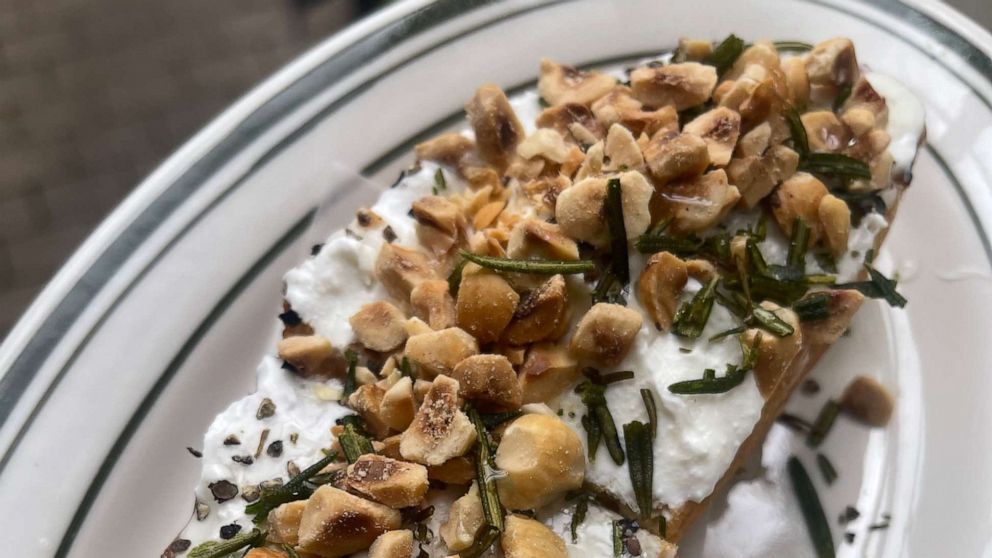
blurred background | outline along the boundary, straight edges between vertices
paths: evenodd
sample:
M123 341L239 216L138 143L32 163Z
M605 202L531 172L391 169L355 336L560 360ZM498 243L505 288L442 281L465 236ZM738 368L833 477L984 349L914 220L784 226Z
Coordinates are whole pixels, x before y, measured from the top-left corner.
M88 234L159 162L250 87L317 42L386 2L373 0L0 0L0 340L57 269ZM992 0L950 0L952 4L988 28L992 26Z

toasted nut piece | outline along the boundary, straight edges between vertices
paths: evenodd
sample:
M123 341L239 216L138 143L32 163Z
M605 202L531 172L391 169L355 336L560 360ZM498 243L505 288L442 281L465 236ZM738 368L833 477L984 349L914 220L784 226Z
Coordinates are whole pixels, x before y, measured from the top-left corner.
M414 381L414 390L415 398L419 404L423 404L422 403L433 384L432 381L428 381L419 379Z
M414 540L412 531L408 530L397 530L395 531L390 531L381 535L374 541L369 550L369 554L368 558L409 558L413 555L414 547Z
M506 206L506 202L501 200L490 202L480 208L474 215L472 225L477 230L485 229L493 223Z
M428 477L427 470L423 465L401 461L373 454L362 455L355 463L348 466L346 480L349 489L377 502L395 509L420 505L424 501L428 487Z
M723 79L736 79L745 73L748 68L752 66L757 65L769 70L778 69L780 66L780 58L777 49L773 43L769 41L764 40L755 42L741 53L736 60Z
M805 63L801 57L793 57L782 62L781 67L784 74L789 93L792 101L794 105L799 106L805 105L808 101L810 96L810 84Z
M524 345L550 338L557 332L562 321L565 320L568 306L567 287L564 277L560 275L555 275L537 288L526 295L515 310L513 319L504 332L503 337L506 342L515 345Z
M677 182L669 183L659 190L659 195L651 202L657 219L672 218L670 227L673 231L683 233L703 231L717 224L726 216L741 197L739 190L728 183L727 173L722 168L707 173L689 182Z
M505 169L515 152L516 147L525 135L524 129L503 91L495 85L487 84L477 89L474 97L465 107L468 119L475 133L478 152L482 159L498 169Z
M446 197L433 195L424 197L413 202L411 211L413 216L420 225L432 227L449 236L456 237L465 226L464 217L458 206Z
M563 233L558 225L535 219L525 219L518 222L511 231L507 247L507 255L512 258L519 259L543 259L576 260L580 258L577 243Z
M456 302L457 324L483 344L497 341L512 318L520 298L516 292L504 278L496 274L485 272L463 274Z
M549 128L538 128L535 132L522 141L517 147L517 154L526 159L531 159L537 157L542 157L550 161L560 164L568 160L572 155L576 147L565 142L561 133Z
M605 74L598 72L584 72L570 66L559 64L547 58L541 60L538 90L540 95L545 101L554 106L570 103L587 105L608 92L616 83L615 79Z
M501 536L501 547L506 558L567 558L567 554L564 540L543 524L536 520L510 514L506 519L505 529Z
M791 149L783 145L775 145L768 149L763 158L763 161L773 180L777 184L789 178L794 175L798 167L799 161L799 154Z
M249 552L242 557L244 558L288 558L286 553L269 548L254 548L249 550Z
M814 244L820 237L821 229L819 215L819 206L822 198L828 194L826 186L812 175L800 171L781 184L779 188L770 197L773 214L780 227L791 238L793 224L797 217L802 217L810 228L810 239Z
M570 342L570 351L581 360L587 360L609 366L617 365L623 360L633 343L634 339L642 324L642 318L639 312L617 304L596 303L581 319Z
M817 44L807 55L805 64L810 83L817 86L841 87L853 84L858 80L860 73L853 43L848 38L835 38Z
M580 487L584 479L585 463L582 444L575 432L556 416L528 414L513 421L504 432L495 456L496 466L506 474L497 480L497 487L501 502L508 509L535 509L545 506L567 492Z
M330 342L325 338L315 335L289 337L279 340L277 344L277 349L279 357L292 366L294 370L304 377L327 377L343 372L342 359L335 352Z
M452 372L452 377L459 382L459 395L474 404L482 412L496 413L514 411L521 406L521 392L516 375L510 362L505 356L488 354L469 357L458 364Z
M415 145L415 154L418 160L433 160L449 166L455 166L461 161L463 157L471 153L475 146L472 140L458 133L446 133Z
M868 425L876 427L886 426L890 421L894 408L895 402L894 398L885 387L876 380L865 376L858 376L845 389L840 402L841 408L850 416Z
M869 132L875 127L876 123L875 115L872 111L865 107L855 106L843 112L841 119L851 130L855 136L861 136Z
M366 423L366 427L373 436L378 439L386 437L389 433L389 428L380 416L381 404L386 391L375 384L362 385L348 397L348 405L361 416Z
M759 306L774 313L779 318L794 328L794 333L784 337L778 337L766 331L755 328L748 329L744 334L745 343L753 344L760 334L758 349L758 360L754 369L755 378L760 392L766 398L771 394L777 383L783 376L785 371L800 350L803 340L803 335L798 316L789 308L783 308L770 301L764 301Z
M822 345L829 346L836 342L848 328L854 315L863 303L864 297L860 292L853 290L829 290L824 292L830 296L827 302L828 315L826 319L803 323L803 334L804 340L812 345Z
M299 544L297 550L316 554L326 558L336 558L346 556L368 548L377 537L386 531L398 529L401 523L400 513L380 504L374 503L327 485L321 485L307 501L302 516L299 531Z
M384 243L381 248L375 264L375 275L393 297L400 300L408 300L410 293L414 287L424 281L438 279L434 267L424 253L413 249L400 247L390 243Z
M587 144L589 139L593 139L592 143L601 138L605 135L605 129L596 118L590 109L583 104L573 103L568 103L548 108L541 112L536 119L536 125L540 128L550 128L556 130L567 140L582 144ZM584 137L579 137L573 132L575 123L585 130Z
M379 417L388 427L395 431L404 431L412 421L416 410L416 401L414 396L412 379L408 377L402 377L386 390L381 400L379 408Z
M369 208L361 208L356 211L356 223L363 228L371 228L376 229L384 225L385 221L377 214Z
M410 317L404 324L405 329L409 337L434 331L428 324L419 318L415 317Z
M476 434L473 425L461 409L458 396L459 385L457 381L443 375L435 378L410 427L401 435L400 452L404 459L428 465L439 465L451 459L465 454L475 442Z
M275 543L283 543L295 547L299 542L298 533L302 516L307 502L302 500L282 504L270 512L266 521L268 527L267 534L268 540Z
M449 551L456 552L469 548L473 543L477 533L484 522L484 512L477 484L473 482L468 492L453 503L450 508L448 518L441 526L439 532Z
M522 400L523 404L538 403L550 400L562 393L572 385L579 376L578 363L565 347L552 343L538 343L531 347L521 368L518 378L522 394Z
M685 262L669 252L661 252L653 255L649 258L638 280L637 287L638 300L653 320L656 327L659 331L667 332L671 326L676 311L678 307L680 295L688 280L688 275Z
M717 82L717 76L715 67L692 62L672 64L655 68L643 67L635 69L630 75L632 87L635 97L647 106L656 107L671 105L679 111L701 104L708 100Z
M605 246L608 241L607 227L603 217L603 211L607 188L607 178L585 178L559 194L556 210L556 217L561 231L572 238L590 243L597 246ZM650 200L654 189L639 172L631 171L620 175L621 199L625 224L628 239L632 239L644 233L650 225Z
M450 295L448 281L438 280L429 280L421 283L412 289L410 296L410 302L414 315L427 323L431 329L438 330L452 327L456 320L454 298Z
M700 115L684 126L683 132L700 136L706 143L709 154L710 163L716 166L726 165L730 160L739 136L741 124L741 118L738 113L726 107L719 107Z
M604 146L603 140L591 145L586 151L586 157L574 177L573 183L577 183L587 178L593 177L602 173L605 156L603 152Z
M714 98L719 105L737 111L740 115L745 126L750 127L766 120L780 104L781 99L777 96L775 81L771 72L763 66L756 64L750 64L746 69L735 81L725 81L714 91Z
M814 151L836 151L846 146L849 140L847 130L834 113L830 111L818 111L803 114L801 118L809 140L809 148Z
M406 318L397 307L385 301L378 301L362 306L357 313L349 317L349 322L359 341L365 347L374 351L385 352L395 348L406 341L407 335L404 325Z
M699 259L690 259L685 262L687 274L690 277L704 283L710 281L717 273L716 268L710 261Z
M742 136L739 140L736 149L735 154L741 157L756 156L761 156L769 147L771 136L771 127L769 123L765 122L757 126Z
M735 185L741 193L743 205L748 208L752 208L772 191L776 185L794 174L799 162L799 154L783 145L776 145L769 149L763 157L749 156L733 159L727 169L729 181Z
M430 375L449 374L456 364L468 357L478 353L478 344L472 336L459 328L453 327L438 331L434 331L412 336L408 339L403 353L424 372Z
M599 99L592 104L592 111L599 123L606 129L620 123L633 134L645 133L651 135L661 130L668 132L678 132L678 114L673 106L665 106L653 111L645 111L641 102L635 98L632 90L626 86L616 86L610 92Z
M819 221L828 247L835 258L839 258L847 251L848 243L848 237L851 226L851 213L847 203L831 194L827 194L821 199L818 209Z
M638 145L630 130L619 124L613 124L609 129L604 146L604 153L609 162L606 166L606 170L618 170L639 169L643 167L644 160Z
M467 457L462 456L453 458L439 465L428 466L428 478L431 480L439 481L449 485L465 485L471 483L475 478L475 469L474 462Z
M712 42L708 40L703 40L687 38L679 38L677 53L683 60L700 62L712 53L713 47Z
M890 152L883 152L874 158L870 163L870 168L872 176L872 186L875 188L881 188L891 183L892 169L894 165L894 161Z
M871 131L866 134L865 138L870 150L873 155L880 155L886 150L891 142L891 136L884 130L876 130Z
M706 142L701 138L692 134L684 133L671 134L656 134L650 141L644 151L644 156L651 173L657 180L663 183L679 179L692 179L702 174L710 164L709 154Z

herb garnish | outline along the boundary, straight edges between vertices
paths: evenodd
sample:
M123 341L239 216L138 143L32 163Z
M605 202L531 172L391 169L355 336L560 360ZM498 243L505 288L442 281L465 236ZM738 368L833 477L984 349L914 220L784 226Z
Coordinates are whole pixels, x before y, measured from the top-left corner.
M357 390L357 381L356 377L357 367L357 362L358 358L356 353L350 349L347 349L344 354L347 362L347 369L342 396L344 400Z
M774 41L774 45L778 51L808 51L814 48L813 44L797 41Z
M522 415L523 411L518 410L501 413L479 414L484 425L487 429L491 429L503 423L516 418Z
M827 485L832 485L838 477L836 469L830 460L822 453L817 453L817 464Z
M741 365L728 364L724 376L716 377L714 369L705 369L701 379L678 382L672 384L667 387L671 393L682 395L709 394L717 394L729 391L742 383L748 370L752 369L757 361L758 352L757 348L761 338L760 333L754 338L752 345L747 345L741 337L740 344L743 355Z
M213 541L207 541L202 543L189 551L188 558L220 558L231 554L247 547L255 547L265 543L265 534L258 529L253 529L252 531L240 534L235 536L229 540L223 542Z
M610 262L610 270L623 287L630 282L628 247L626 230L622 205L621 184L619 178L611 178L607 184L607 194L604 205L611 245Z
M793 334L795 330L791 325L780 318L773 312L759 306L752 307L751 321L766 330L779 337L785 337Z
M445 177L442 169L438 168L434 176L435 187L439 190L443 191L447 189L447 185Z
M798 111L795 108L787 110L784 114L786 120L789 128L794 149L802 158L810 152L807 133Z
M814 152L802 156L799 163L798 170L830 177L857 179L872 179L870 167L865 162L839 153L828 153Z
M835 400L828 400L821 409L806 440L808 446L813 447L818 447L829 433L833 426L840 410L840 406Z
M467 263L466 259L462 258L456 264L448 278L449 293L454 297L457 297L461 281L463 269Z
M577 531L586 518L589 503L587 494L582 494L579 498L572 516L570 524L570 530L573 545L577 543Z
M623 553L623 530L624 532L623 524L623 520L614 520L611 522L612 526L612 536L613 556L616 558L620 558Z
M612 415L608 407L605 395L606 386L593 383L588 380L578 385L575 391L579 393L584 404L588 407L590 420L595 421L602 438L613 461L618 465L624 464L625 456L619 440L619 434ZM587 431L590 435L590 450L592 447L591 439L592 433L587 427Z
M496 540L504 528L502 508L496 486L497 472L487 431L480 415L476 409L470 405L465 407L468 416L475 428L477 437L476 452L476 481L480 492L485 522L477 535L472 547L458 554L463 558L474 558L484 553Z
M691 300L680 305L673 320L672 332L680 336L692 338L697 338L701 335L710 315L715 298L715 290L719 279L715 277L695 294Z
M651 433L652 438L656 438L658 426L658 416L656 403L653 394L649 388L641 388L640 393L648 415Z
M348 463L354 463L363 455L375 452L370 439L362 433L356 425L354 421L348 421L343 424L343 431L338 437L338 441Z
M602 374L599 370L591 367L585 367L582 372L584 376L594 383L603 386L622 381L633 379L635 375L633 371L629 370L618 371L606 374Z
M852 84L848 84L843 87L834 100L832 107L835 112L839 111L849 98L852 92Z
M587 434L588 458L591 462L595 461L598 448L602 439L602 430L594 414L593 410L590 409L588 413L583 415L581 419L581 423Z
M830 295L826 293L815 293L798 301L793 305L793 309L801 322L817 321L828 318L830 314L829 309Z
M718 76L721 76L729 70L744 50L744 41L735 35L731 34L714 48L712 52L703 60L704 64L711 65L716 68Z
M794 456L789 459L787 466L794 490L797 496L806 525L816 551L818 558L834 558L835 550L829 525L814 486L805 468L799 460Z
M650 517L653 509L652 499L653 493L653 452L651 427L639 421L633 421L623 426L625 443L628 460L628 470L637 503L641 513L642 517Z
M404 355L400 362L399 369L401 373L401 377L409 377L412 381L414 378L412 369L412 365L408 357Z
M309 481L328 465L337 459L337 455L333 453L326 456L301 472L283 485L273 488L262 485L261 494L258 500L245 507L246 514L254 516L253 521L257 524L264 523L270 511L285 503L308 498L314 490L307 485Z
M590 272L595 270L595 262L588 260L517 260L513 259L480 255L462 250L460 253L462 257L485 268L503 272L549 275L562 274L578 274Z
M885 300L890 306L902 308L907 304L908 300L896 291L897 281L888 278L871 266L869 261L866 260L865 267L869 274L869 280L863 281L839 284L833 286L837 289L854 289L871 298L880 298Z

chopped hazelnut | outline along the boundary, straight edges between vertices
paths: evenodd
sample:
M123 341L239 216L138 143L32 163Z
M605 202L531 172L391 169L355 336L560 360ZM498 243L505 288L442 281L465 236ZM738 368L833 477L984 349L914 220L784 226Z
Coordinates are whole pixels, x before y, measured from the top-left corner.
M729 162L738 139L741 126L741 116L736 112L726 107L719 107L698 116L683 127L683 132L698 136L704 140L707 146L710 163L716 166L724 166Z
M306 501L295 501L280 505L269 513L266 522L268 527L267 536L268 540L277 543L282 543L294 546L299 543L298 533Z
M369 550L368 558L409 558L413 555L414 549L414 539L412 531L404 529L387 532L381 535L374 541Z
M712 41L688 38L680 38L678 44L677 52L679 56L687 61L691 61L700 62L712 53L713 47Z
M525 345L553 337L559 331L559 327L566 318L568 308L567 287L564 276L556 275L523 297L515 311L512 321L504 331L503 336L504 340L513 345Z
M435 378L411 425L402 435L400 446L401 455L408 460L428 465L439 465L455 457L463 455L469 450L476 440L476 433L472 424L460 407L458 394L459 390L459 382L443 375Z
M481 207L474 215L472 225L477 230L482 230L492 225L503 211L506 206L506 202L501 200L496 200L488 203Z
M833 344L848 328L854 315L863 303L864 297L860 292L853 290L828 290L823 292L829 296L827 303L828 317L822 320L803 322L803 338L812 346L828 346Z
M652 318L657 329L663 332L667 332L671 326L679 304L679 297L688 280L687 268L685 262L668 252L661 252L653 255L649 258L638 280L637 287L638 300Z
M497 341L512 318L520 297L507 281L499 275L483 271L466 274L464 270L456 302L456 317L458 325L477 339L482 344Z
M846 387L840 401L841 408L850 416L870 426L879 427L886 426L889 422L893 413L895 402L894 398L884 386L875 379L864 376L859 376Z
M478 152L482 159L498 169L505 169L514 155L517 146L524 136L524 128L518 119L504 92L497 86L490 84L479 87L472 100L465 107L468 119L475 133Z
M803 337L798 316L790 308L783 308L770 301L764 301L759 305L764 309L774 313L777 317L794 328L794 334L782 337L778 337L768 332L756 328L748 329L744 334L745 343L752 344L760 337L758 344L758 358L754 371L759 390L765 398L769 396L801 348Z
M454 298L450 294L448 282L441 280L431 280L422 282L411 290L410 302L414 315L428 324L431 329L438 330L446 329L455 325L456 318Z
M671 64L655 68L643 67L635 69L630 76L632 88L636 98L646 105L652 107L662 107L670 104L679 111L701 104L708 100L717 82L717 75L714 67L693 62Z
M458 364L452 372L452 377L459 382L459 396L473 403L481 412L496 413L514 411L521 406L521 391L512 365L505 356L487 354L469 357Z
M305 377L327 377L341 373L343 369L343 361L326 338L315 335L289 337L279 340L277 346L279 357L292 366L295 371Z
M572 386L579 376L578 363L566 348L554 343L538 343L531 347L522 366L518 377L521 389L523 404L538 403L550 400L559 395Z
M819 220L827 246L834 257L838 258L847 252L848 245L848 238L851 225L851 213L847 203L831 194L827 194L821 199L818 209Z
M505 558L567 558L567 554L564 540L543 524L535 520L513 515L506 517L506 525L500 540Z
M737 143L735 154L741 157L756 156L761 156L769 148L772 130L770 124L766 122L755 127L741 137Z
M497 487L502 505L510 509L535 509L545 506L569 491L579 488L583 484L585 469L585 458L582 444L576 433L557 417L538 414L527 414L516 419L506 428L496 452L495 464L505 474L497 480Z
M450 507L448 518L441 526L439 532L449 551L458 552L469 548L473 543L478 531L485 521L483 508L477 484L473 482L467 493L456 500Z
M536 119L536 125L540 128L550 128L555 130L567 140L582 144L586 144L589 139L593 139L592 143L601 138L605 135L605 129L599 122L587 106L576 103L567 103L547 108L541 112ZM575 134L573 125L579 125L585 131L580 133L583 137Z
M607 191L607 178L586 178L568 188L559 195L556 211L556 216L560 230L571 238L591 243L596 246L605 246L608 242L607 226L603 216L604 205ZM654 189L639 172L629 171L620 175L621 199L627 238L632 239L644 233L650 225L650 202Z
M395 509L419 505L423 503L428 489L428 479L427 470L423 465L401 461L373 454L367 454L358 458L356 462L348 466L346 480L349 489L377 502Z
M302 516L300 525L298 550L319 555L325 558L334 558L343 557L368 548L376 538L387 531L399 529L401 521L400 513L385 506L368 501L331 486L324 485L319 487L307 501Z
M803 114L801 119L807 134L810 150L815 151L836 151L847 146L849 139L847 129L832 111L817 111Z
M475 146L472 140L458 133L445 133L423 142L415 145L415 154L418 160L433 160L449 166L455 166L467 155L473 151Z
M592 111L601 126L608 128L618 124L622 125L635 135L643 133L651 135L663 130L667 132L678 131L678 114L673 106L665 106L653 111L647 111L643 109L643 104L635 98L632 90L626 86L616 86L608 93L592 104Z
M652 201L656 214L656 218L663 219L668 218L672 219L670 227L674 232L684 233L705 231L720 222L731 210L741 197L737 188L729 184L727 174L724 170L718 169L707 173L691 181L685 182L672 182L659 189L659 195Z
M416 401L414 396L412 379L408 377L402 377L386 390L382 397L379 407L379 418L392 430L401 432L407 428L412 421L416 410Z
M366 384L358 387L348 398L348 405L358 413L364 420L369 431L375 438L380 439L388 435L389 428L380 416L382 400L386 391L374 384Z
M449 374L456 364L468 357L478 353L478 344L472 336L459 328L453 327L438 331L433 331L411 336L407 341L404 353L421 371L430 375Z
M793 225L797 217L802 217L810 229L810 239L813 244L820 238L821 229L819 215L819 206L822 198L828 194L826 186L812 175L804 172L799 172L783 182L771 196L771 203L773 215L782 230L791 238Z
M422 282L439 278L434 270L434 266L425 254L417 250L400 247L390 243L384 243L381 248L375 264L375 275L393 297L400 300L408 300L411 290Z
M816 86L825 86L835 88L853 84L857 81L860 74L854 46L850 39L844 38L835 38L817 44L806 57L805 63L810 83Z
M526 159L531 159L537 157L542 157L554 163L562 164L571 158L577 148L573 145L568 144L560 133L550 128L539 128L517 146L517 154Z
M570 351L581 360L587 360L610 366L619 364L627 354L642 323L642 318L639 312L617 304L596 303L581 319L570 342Z
M792 103L797 106L803 106L809 101L810 93L810 88L809 77L807 73L805 63L801 57L793 57L782 62L781 67L785 77L786 82Z
M554 106L570 103L576 103L582 105L587 105L608 92L616 83L615 79L605 74L598 72L583 72L573 67L559 64L549 59L541 59L538 87L539 94L544 100Z
M642 169L644 160L636 140L627 128L619 124L613 124L609 129L604 146L604 154L609 162L606 166L606 170L615 170Z
M385 301L378 301L362 306L358 312L349 318L349 322L359 341L365 347L374 351L384 352L394 349L406 341L407 335L404 325L406 318L397 307Z
M575 260L579 259L579 252L577 244L562 232L559 225L535 219L525 219L518 222L511 231L506 251L509 257L516 259L534 259Z
M706 142L701 138L692 134L684 133L672 133L670 134L657 134L653 136L644 151L644 156L651 173L657 180L663 183L678 179L692 179L702 174L710 164L709 154Z
M465 485L471 483L475 478L475 466L473 460L464 456L460 456L448 460L441 464L428 466L428 478L431 480L439 481L449 485Z

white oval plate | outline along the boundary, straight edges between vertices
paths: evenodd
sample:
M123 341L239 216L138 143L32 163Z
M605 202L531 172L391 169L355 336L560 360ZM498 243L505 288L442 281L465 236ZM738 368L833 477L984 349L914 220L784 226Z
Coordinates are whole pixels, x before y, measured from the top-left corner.
M797 452L812 472L831 519L851 503L864 514L846 529L858 533L853 545L842 541L845 529L832 522L840 556L988 556L992 549L992 435L992 376L986 371L992 359L992 248L988 235L992 219L992 37L948 7L929 2L818 0L575 1L406 1L391 7L328 40L252 91L176 153L118 208L59 273L0 348L0 547L17 556L157 556L188 519L199 463L183 449L197 446L213 415L253 387L255 364L274 339L281 275L321 236L307 218L330 195L320 220L339 224L360 203L375 197L375 188L354 186L353 173L360 172L384 186L411 160L411 143L458 123L461 105L479 83L491 81L513 90L531 85L542 54L580 65L614 64L671 48L679 36L795 39L814 42L840 34L855 39L862 63L905 82L926 103L929 140L883 253L885 271L898 271L910 303L904 312L869 303L856 320L854 335L841 341L814 372L825 388L817 398L796 397L791 410L808 417L853 374L874 374L900 394L898 416L889 429L869 431L842 421L824 447L842 473L833 487L824 486L802 441L781 427L773 431L762 457L772 479L786 455ZM764 538L783 532L802 542L805 533L795 528L792 495L785 493L767 516L751 510L746 501L760 481L743 480L686 542L686 556L745 556ZM884 514L892 514L889 529L868 531Z

